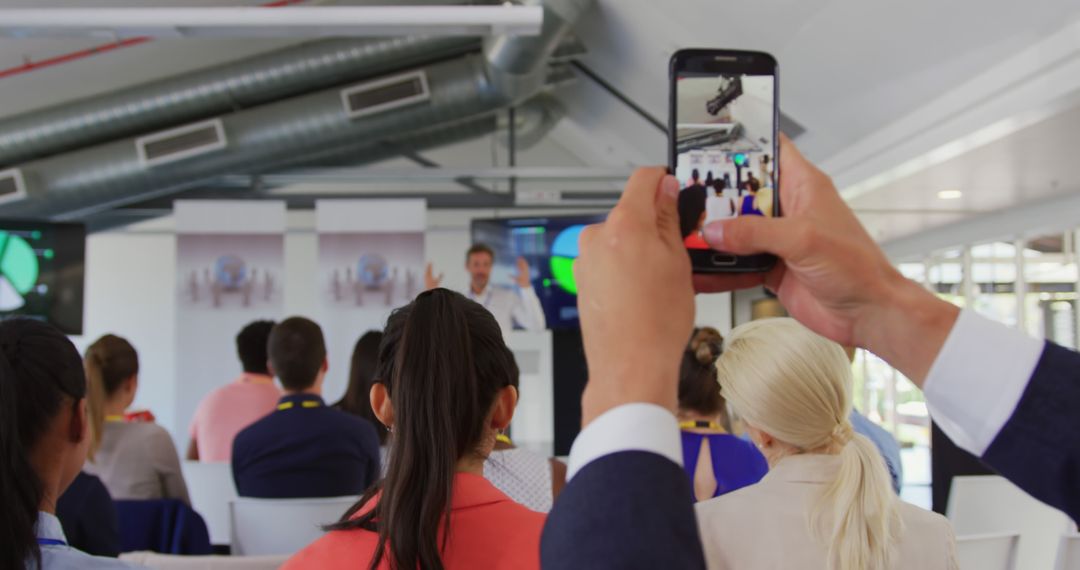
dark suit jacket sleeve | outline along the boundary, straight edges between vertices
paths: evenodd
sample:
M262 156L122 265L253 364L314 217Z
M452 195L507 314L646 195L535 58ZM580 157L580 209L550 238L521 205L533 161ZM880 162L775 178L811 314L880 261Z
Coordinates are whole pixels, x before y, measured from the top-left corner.
M1080 354L1048 342L1036 368L1014 412L983 455L985 462L1034 497L1066 513L1075 521L1080 521Z
M564 488L548 517L541 540L541 564L545 570L572 569L705 569L705 563L694 511L689 479L678 465L657 454L639 451L624 451L602 457L585 465Z

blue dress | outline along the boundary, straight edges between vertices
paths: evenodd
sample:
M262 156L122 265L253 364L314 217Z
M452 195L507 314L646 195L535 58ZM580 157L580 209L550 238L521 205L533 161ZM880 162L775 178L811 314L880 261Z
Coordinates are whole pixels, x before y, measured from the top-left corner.
M743 487L757 483L768 472L768 466L764 457L753 444L729 434L706 434L681 431L681 437L685 470L692 484L703 439L708 438L714 474L717 484L714 498Z

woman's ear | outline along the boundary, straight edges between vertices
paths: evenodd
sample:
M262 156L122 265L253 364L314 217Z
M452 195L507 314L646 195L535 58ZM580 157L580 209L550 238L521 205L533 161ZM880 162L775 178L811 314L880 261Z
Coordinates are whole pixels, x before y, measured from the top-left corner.
M518 398L518 393L516 388L512 386L506 386L500 390L496 398L492 414L491 427L497 430L502 430L507 428L511 422L515 411Z
M385 385L379 382L373 383L369 394L370 404L375 415L382 424L388 429L392 429L394 419L392 403Z

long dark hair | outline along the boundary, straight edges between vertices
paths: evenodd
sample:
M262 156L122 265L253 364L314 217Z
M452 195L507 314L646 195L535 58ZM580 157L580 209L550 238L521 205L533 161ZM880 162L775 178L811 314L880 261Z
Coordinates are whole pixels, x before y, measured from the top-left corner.
M35 526L44 491L42 480L30 464L29 454L64 405L78 407L86 392L86 384L79 352L66 337L52 326L35 320L16 318L0 322L0 462L0 502L5 508L0 520L0 533L6 546L0 548L0 568L22 568L30 557L40 563L40 549L36 541Z
M384 334L379 331L368 331L361 336L355 344L352 354L350 366L348 387L342 399L336 403L334 407L347 413L361 417L373 423L379 437L380 445L384 445L387 441L388 431L382 423L377 420L370 404L370 394L371 386L376 376L380 345Z
M720 414L725 411L725 400L721 394L716 363L723 350L723 336L713 327L701 327L695 329L682 358L678 391L679 408L707 415Z
M485 421L500 390L508 386L517 387L519 370L495 319L484 307L458 294L441 288L421 293L413 302L390 315L380 349L380 374L377 381L385 384L393 405L394 428L385 480L373 487L330 530L363 529L379 533L378 545L369 567L373 569L386 557L392 568L399 570L442 570L441 553L450 534L449 523L453 481L459 459L478 450L487 431ZM369 510L356 518L352 517L378 495L378 502ZM442 544L438 538L440 526L445 524Z

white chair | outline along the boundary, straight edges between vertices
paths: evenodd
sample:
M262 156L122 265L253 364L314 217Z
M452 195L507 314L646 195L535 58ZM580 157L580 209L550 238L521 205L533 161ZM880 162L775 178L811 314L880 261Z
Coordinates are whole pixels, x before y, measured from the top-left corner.
M284 564L289 556L196 556L166 555L150 552L122 553L119 559L156 570L276 570Z
M344 497L301 499L266 499L240 498L230 502L230 519L232 531L231 552L236 555L290 555L300 550L323 535L321 525L336 522L360 497L348 496Z
M1017 553L1016 567L1023 570L1052 570L1060 538L1070 529L1071 523L1066 515L1036 500L1001 476L957 476L953 480L947 511L957 536L1006 533L1018 533L1020 537Z
M957 536L956 541L956 552L960 570L1015 570L1019 540L1019 533L999 533L965 536Z
M1080 534L1074 533L1070 533L1061 537L1061 540L1057 556L1055 570L1080 570Z
M187 486L194 510L202 516L207 525L211 543L217 545L226 545L230 543L231 535L229 520L229 503L238 497L231 471L231 466L228 462L216 463L204 463L196 461L183 461L182 472Z

